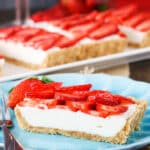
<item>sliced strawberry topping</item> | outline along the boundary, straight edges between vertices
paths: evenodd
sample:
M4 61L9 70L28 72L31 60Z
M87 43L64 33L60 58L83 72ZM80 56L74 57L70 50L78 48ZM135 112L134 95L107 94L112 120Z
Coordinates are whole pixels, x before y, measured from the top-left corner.
M26 28L22 28L22 30L18 31L15 35L14 33L12 37L11 35L11 40L22 42L26 42L28 40L32 37L36 35L41 32L41 30L37 28L25 27Z
M119 30L118 31L118 26L115 24L107 23L103 25L98 29L97 29L91 33L90 33L89 37L93 39L99 39L104 37L110 35L117 33Z
M120 95L113 95L113 99L117 100L115 101L120 101L122 105L123 104L135 104L135 103L131 98L127 98Z
M12 91L9 96L8 101L8 106L12 108L14 108L17 104L22 107L28 106L29 107L33 107L41 109L50 109L54 108L65 109L69 109L72 111L80 111L87 114L105 118L106 117L113 115L117 115L126 112L128 109L128 105L133 104L135 104L134 100L130 99L132 98L127 98L120 95L116 95L109 93L111 92L100 90L96 90L90 91L90 89L92 85L90 84L86 84L69 86L63 87L61 82L57 82L45 83L37 79L27 79L18 84Z
M26 100L22 101L21 101L17 104L21 107L25 107L26 106L31 107L35 107L37 104L37 102L31 99L27 101Z
M0 38L4 39L7 38L17 32L21 30L23 28L20 26L12 26L14 27L10 27L2 28L0 30Z
M14 108L16 105L17 104L25 98L26 93L31 91L32 90L32 86L36 85L34 84L38 85L40 84L41 86L42 82L42 81L35 79L28 79L26 80L25 80L20 83L15 87L14 88L10 94L8 100L8 106L12 108Z
M73 27L68 30L68 31L73 33L75 36L78 35L83 34L87 35L98 28L99 26L100 28L100 24L101 26L103 22L102 19L100 23L100 21L98 22L91 22L87 24L84 24Z
M145 18L140 12L139 14L137 14L133 16L132 16L126 20L125 21L124 20L122 24L126 26L134 27L142 22Z
M54 89L53 88L49 89L51 88L47 89L39 89L32 91L26 93L25 96L25 97L34 98L53 98L54 96Z
M105 111L105 116L102 114L102 117L105 117L112 115L117 115L127 111L128 109L128 107L126 106L120 106L122 105L114 106L110 106L99 104L98 103L96 107L97 111L102 112L104 113Z
M62 36L58 34L54 33L43 32L43 33L36 36L32 38L27 42L26 41L26 45L30 45L36 48L43 49L41 50L46 50L52 47Z
M97 11L93 11L87 14L83 17L84 20L91 21L91 22L94 21L99 13Z
M109 116L109 112L107 111L102 110L100 111L94 110L90 110L88 113L91 115L98 117L100 117L107 118L105 117Z
M146 20L142 22L136 26L136 29L140 31L149 31L150 29L150 19L149 19L147 20Z
M57 100L62 101L70 101L68 100L73 101L85 101L88 95L88 92L86 91L74 91L72 92L55 92L55 96L53 97Z
M43 102L42 103L46 105L48 108L49 109L54 108L57 104L57 100L55 99L49 99L47 100L43 100Z
M108 10L97 14L95 18L97 22L98 21L101 21L107 19L107 17L112 16L111 13L112 15L112 11Z
M90 103L100 103L101 104L113 106L118 105L121 103L120 99L114 99L112 94L106 91L96 90L97 91L93 91L89 93L88 100Z
M57 90L57 91L66 92L79 91L89 91L92 86L92 84L83 84L79 85L75 85L71 86L62 87L58 89Z
M88 24L94 21L95 20L98 13L99 12L94 11L90 13L85 15L76 15L62 19L59 21L53 21L55 22L54 24L64 29L70 29L70 28L85 24Z
M112 11L112 15L117 17L118 18L122 20L124 20L131 16L137 12L137 5L133 4L132 4L125 6L118 9L116 9Z
M80 14L76 14L66 17L56 20L49 22L56 26L61 26L62 22L68 22L74 20L76 20L82 17L81 16Z
M78 41L84 37L86 36L84 35L79 35L81 36L71 39L70 39L66 37L59 38L61 39L59 40L55 43L55 46L57 46L61 48L64 48L72 46L78 42Z
M79 110L85 113L88 113L89 109L89 105L87 103L83 102L67 101L67 105L69 108L70 109L73 111L78 111Z

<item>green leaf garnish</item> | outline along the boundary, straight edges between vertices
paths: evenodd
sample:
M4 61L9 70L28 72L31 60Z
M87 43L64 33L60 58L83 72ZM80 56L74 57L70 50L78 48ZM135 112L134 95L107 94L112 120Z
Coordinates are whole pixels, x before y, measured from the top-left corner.
M102 11L104 11L108 9L108 8L107 4L101 3L103 4L101 4L97 6L96 5L97 10Z
M45 76L42 76L41 81L42 79L42 82L46 83L55 82L53 80Z
M8 92L9 93L11 93L14 88L13 86Z

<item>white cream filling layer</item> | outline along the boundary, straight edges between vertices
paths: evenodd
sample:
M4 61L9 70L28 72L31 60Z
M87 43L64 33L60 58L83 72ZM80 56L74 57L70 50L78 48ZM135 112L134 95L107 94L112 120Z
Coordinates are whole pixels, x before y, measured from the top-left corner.
M54 108L56 109L46 109L44 110L36 108L30 107L21 107L17 106L19 109L23 117L27 122L30 125L36 127L56 128L69 131L77 131L107 137L112 137L116 135L123 129L125 125L127 120L136 110L136 104L131 104L133 105L129 105L128 109L126 112L119 115L111 116L106 118L98 117L86 114L79 111L78 112L74 112L69 110Z
M28 63L35 64L39 65L39 64L43 63L43 62L46 58L47 57L47 53L45 51L38 49L34 49L33 47L29 47L22 45L24 44L18 43L2 40L0 40L0 50L1 54L5 56L6 57L11 58L22 61Z
M133 28L125 26L121 26L120 24L119 28L127 37L127 39L129 42L130 43L140 44L143 40L146 33L145 32L141 32L136 30Z

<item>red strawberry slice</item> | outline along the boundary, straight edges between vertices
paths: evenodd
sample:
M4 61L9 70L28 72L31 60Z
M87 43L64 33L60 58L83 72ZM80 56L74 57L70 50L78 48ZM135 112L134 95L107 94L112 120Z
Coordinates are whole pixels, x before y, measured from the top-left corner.
M80 14L73 14L73 15L61 18L61 19L54 20L49 23L51 23L56 26L60 26L63 22L68 22L74 20L76 20L82 17L81 16Z
M50 89L50 90L52 89L57 90L55 89L60 89L62 85L62 82L51 82L43 84L40 85L36 85L36 84L32 86L32 90L36 90L39 89L43 90L43 89L47 90Z
M53 45L54 47L55 42L57 42L61 37L61 35L54 33L44 33L40 35L38 35L30 39L26 44L26 45L30 45L36 48L40 48L44 50L46 50L52 47Z
M95 39L96 39L96 40L107 36L110 35L117 33L119 30L118 31L118 26L116 24L106 23L103 25L102 26L91 33L89 35L90 38Z
M47 89L39 89L32 91L27 92L25 93L25 97L34 98L39 98L43 99L46 98L44 99L49 98L53 98L54 96L54 89L53 88L49 89L51 88Z
M140 31L149 31L150 29L150 19L149 19L147 20L146 20L142 22L136 26L136 29Z
M111 13L112 15L112 11L108 10L97 14L95 18L97 21L101 21L105 19L110 16L112 16Z
M86 91L74 91L70 93L66 92L55 92L55 96L53 97L57 100L62 101L70 101L68 100L73 101L85 101L88 95L88 92Z
M84 19L88 21L94 21L99 13L98 12L94 10L95 11L93 11L89 13L84 16Z
M105 112L103 111L107 112L107 116L106 114L105 117L109 116L112 115L117 115L125 112L129 109L128 108L127 106L120 106L122 105L114 106L110 106L99 104L98 103L96 107L97 111L102 112L100 111ZM104 116L102 116L100 117L104 117Z
M70 39L66 37L63 37L58 40L55 44L55 46L57 46L61 48L66 48L72 46L78 42L82 37L83 36L84 38L85 35L81 35L81 37L77 37L77 38Z
M88 102L93 103L91 104L96 103L100 103L100 104L113 106L118 105L121 103L120 100L121 99L114 99L112 94L106 91L99 90L95 90L95 91L90 92L88 98Z
M107 111L100 110L102 111L89 110L91 111L87 112L91 115L98 117L100 117L107 118L105 117L109 116L110 113Z
M51 41L52 38L56 39L60 37L61 37L61 35L56 33L54 33L43 31L43 32L36 36L30 39L27 44L31 44L46 40L50 39Z
M115 106L120 104L121 103L120 99L114 99L112 94L106 91L98 90L90 92L88 98L88 102L93 103L97 103L105 105Z
M43 84L42 81L35 79L28 79L26 80L25 80L20 83L16 86L14 88L10 94L8 98L8 103L7 103L9 107L13 108L21 101L25 98L26 93L32 91L32 86L36 84L38 85L39 83L40 85Z
M62 82L51 82L46 84L45 83L45 87L53 87L56 91L56 89L60 89L62 86Z
M50 37L46 40L40 41L36 43L35 42L32 46L37 49L41 49L46 51L47 50L53 47L55 43L57 40L57 39L52 38L54 37Z
M67 18L69 19L64 20L66 19L63 20L62 18L62 22L59 23L59 25L61 28L68 29L81 25L83 25L87 24L88 25L90 23L94 23L94 19L95 20L98 13L97 11L94 11L86 15L81 16L80 14L80 16L76 16L76 18L74 17L73 19L73 16L70 20L68 16ZM102 21L103 20L99 21L102 22ZM97 21L96 23L98 23Z
M48 108L49 109L56 107L57 103L57 100L55 99L47 99L49 100L45 100L44 99L43 104L45 104Z
M76 85L70 86L62 87L56 90L62 92L66 92L79 91L89 91L92 86L92 84L79 84L81 85Z
M35 22L43 21L44 12L40 11L36 13L31 16L31 19Z
M102 26L103 21L102 19L100 23L100 21L96 22L90 22L87 24L78 25L69 29L68 31L73 33L75 36L78 35L83 34L87 35L98 28L98 26L99 28L101 24Z
M89 111L89 105L84 102L68 101L66 103L69 109L71 109L73 111L78 111L79 110L85 113L88 113Z
M11 40L22 42L26 42L28 40L32 37L36 35L41 32L41 30L37 28L26 27L24 28L23 29L19 31L11 37Z
M69 109L75 112L79 110L79 108L77 106L75 101L69 101L71 100L67 101L66 100L66 105L67 105Z
M122 20L124 20L131 16L137 12L137 5L133 4L132 4L125 6L118 9L116 9L112 11L112 15L117 17L118 18Z
M23 107L27 106L30 107L36 107L34 106L38 103L35 101L33 101L32 99L29 101L24 101L24 100L19 102L18 105L18 106Z
M131 17L124 21L123 22L122 24L126 26L134 27L142 22L145 18L141 13L139 13Z
M120 95L113 95L113 99L117 100L115 101L120 101L122 105L123 104L135 104L135 103L131 98L127 98Z
M23 28L20 26L12 26L14 27L10 27L2 28L0 30L0 38L4 39L7 38L17 32L21 30Z

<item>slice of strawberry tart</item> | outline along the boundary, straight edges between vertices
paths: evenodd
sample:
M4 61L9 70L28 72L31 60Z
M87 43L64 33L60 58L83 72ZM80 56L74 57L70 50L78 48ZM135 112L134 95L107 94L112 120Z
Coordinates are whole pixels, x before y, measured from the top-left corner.
M4 64L4 59L2 55L0 53L0 76L2 73L2 68Z
M15 87L10 94L8 100L8 107L14 108L17 119L20 127L28 131L34 132L38 132L54 134L60 134L72 137L90 139L88 140L102 141L122 144L126 142L130 134L135 130L139 128L139 125L147 105L146 101L142 100L137 100L133 98L127 98L120 95L116 95L109 92L98 89L94 90L91 90L92 84L87 84L67 86L63 86L61 82L56 82L44 83L37 79L26 79L15 86Z

